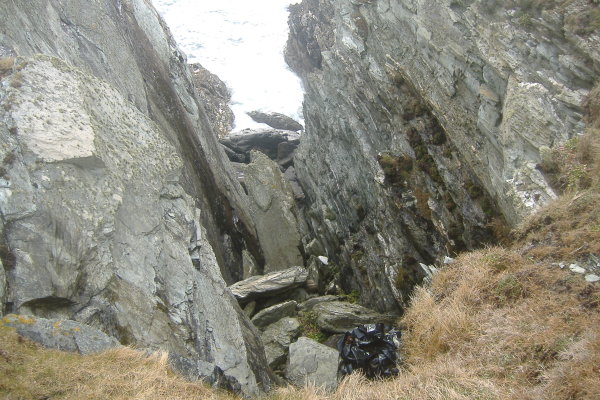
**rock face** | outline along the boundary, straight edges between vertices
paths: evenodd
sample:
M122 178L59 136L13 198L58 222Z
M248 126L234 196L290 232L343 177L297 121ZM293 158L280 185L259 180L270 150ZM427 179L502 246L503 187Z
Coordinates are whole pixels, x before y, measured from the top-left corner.
M201 222L201 212L182 186L182 159L152 121L107 84L53 57L37 56L31 59L20 58L15 61L18 71L6 77L0 95L2 99L0 137L3 144L0 158L12 160L6 174L7 185L0 190L0 204L8 246L15 259L8 278L12 311L51 318L73 319L99 328L126 344L165 349L198 365L195 375L209 375L216 365L251 393L256 393L267 372L255 363L265 359L260 346L252 342L255 332L248 328L240 310L221 277L218 263Z
M234 284L229 287L230 290L237 299L242 302L247 302L257 298L268 297L287 291L305 284L308 275L308 271L302 267L293 267L285 270L273 272L262 276L254 276Z
M3 161L0 188L1 231L0 254L6 273L7 311L72 320L90 325L118 338L122 343L169 351L179 367L195 377L222 370L225 381L237 383L246 395L269 389L271 377L257 333L225 286L242 278L243 252L249 253L261 269L264 263L247 198L221 148L195 92L189 68L160 17L146 0L112 0L88 3L84 9L78 1L45 0L36 2L17 0L1 5L0 57L12 57L2 63L0 94L0 157Z
M373 1L307 0L290 7L290 34L285 59L302 78L307 92L304 104L306 128L293 165L307 197L309 226L335 263L343 266L339 279L343 290L360 290L361 301L379 310L394 310L406 301L406 292L425 275L419 265L443 260L443 256L494 240L488 226L514 225L533 210L556 196L537 167L540 147L560 143L582 131L581 102L600 72L598 35L576 36L574 27L560 23L578 11L593 6L583 0L548 10L510 10L501 2L429 0Z
M100 352L111 348L120 346L119 342L113 337L108 336L103 332L99 330L78 322L70 320L52 320L22 315L9 314L0 320L0 325L15 328L18 334L42 345L46 347L65 351L76 352L83 355Z
M302 125L293 119L283 114L272 112L268 112L252 111L247 113L253 120L259 123L263 123L275 129L278 129L292 131L299 131L303 129Z
M295 265L303 265L303 259L300 249L302 245L300 230L301 231L292 189L290 185L284 177L277 164L262 153L257 151L251 151L251 163L240 167L244 175L244 184L250 199L251 212L255 219L258 233L258 237L264 258L264 266L263 273L268 273L285 269Z
M338 351L326 346L306 337L300 337L297 342L291 344L289 348L289 357L286 372L286 378L293 384L303 388L308 381L316 386L329 391L334 390L337 386Z
M197 90L200 99L203 105L214 132L220 137L227 136L233 127L234 121L234 114L228 104L231 99L231 93L223 81L216 75L209 71L197 62L196 64L190 64L194 85Z

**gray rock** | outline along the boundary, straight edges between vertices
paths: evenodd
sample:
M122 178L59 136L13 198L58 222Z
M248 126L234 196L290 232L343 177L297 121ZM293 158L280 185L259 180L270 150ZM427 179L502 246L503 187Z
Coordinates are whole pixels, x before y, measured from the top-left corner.
M304 302L299 305L300 310L308 312L308 311L312 311L314 307L322 303L329 302L338 301L342 300L342 296L329 295L321 296L312 298Z
M600 276L599 276L595 274L588 274L586 275L585 276L585 280L588 282L592 283L600 281Z
M265 261L264 269L265 273L286 269L290 266L303 264L303 258L300 249L302 244L296 206L291 188L283 176L277 164L260 152L253 150L251 154L251 162L244 170L244 180L250 202L252 213L255 219L260 243Z
M229 286L231 292L240 302L245 302L262 297L268 297L302 285L306 282L308 271L302 267L297 266L281 271L274 272L264 275L252 277Z
M113 337L107 335L101 331L84 324L71 320L44 319L32 316L9 314L0 321L0 325L15 328L18 334L44 346L44 347L66 351L77 352L84 355L88 354L97 353L108 349L120 346L118 340Z
M231 93L223 81L216 75L212 73L198 63L190 64L190 67L194 85L197 91L199 97L202 102L214 132L220 137L227 136L233 127L234 119L234 114L228 104L231 99Z
M329 301L323 302L314 306L312 311L318 316L316 320L318 327L327 332L336 333L343 333L354 328L359 324L380 323L393 324L399 317L388 314L380 314L357 304L338 301Z
M303 129L303 126L292 118L280 113L270 112L252 111L247 113L253 120L259 123L263 123L275 129L278 129L292 131L299 131Z
M36 59L35 65L23 66L22 75L2 76L0 129L2 158L12 149L20 156L8 171L11 188L1 188L1 212L14 228L4 233L16 258L15 277L9 276L10 299L20 311L34 310L41 315L54 315L87 323L138 347L167 350L194 365L196 379L200 370L212 373L218 365L226 375L238 380L244 393L251 396L270 387L270 373L256 331L227 290L224 281L232 283L242 278L242 248L249 249L257 259L261 253L246 196L222 150L194 88L188 64L158 13L147 0L111 0L85 3L73 0L14 1L2 3L0 43L1 54L26 57L42 54L59 57L62 61ZM52 151L35 137L46 130ZM73 78L70 68L83 71L84 78Z
M333 391L337 386L337 371L339 354L338 351L326 346L306 337L300 337L297 341L291 344L289 348L289 355L286 372L286 378L293 384L299 387L304 387L307 382L328 391Z
M306 217L328 253L346 263L338 283L343 290L359 289L361 301L379 311L399 310L407 303L410 288L423 280L418 263L430 264L448 254L472 248L494 239L486 227L492 215L503 216L512 226L556 195L540 171L540 147L557 145L583 131L581 101L600 76L600 55L597 36L579 37L561 23L550 23L536 16L526 28L497 1L495 13L487 13L483 2L423 1L373 1L305 0L290 7L290 35L285 53L288 64L301 76L306 92L304 103L305 132L294 156L294 169L305 193ZM564 11L551 10L557 21L564 20ZM396 285L402 275L410 278L404 284Z
M262 310L257 313L251 320L252 322L257 328L261 329L285 317L292 317L297 315L297 308L298 304L294 301L289 301L284 303L278 304Z
M572 272L580 274L584 274L586 273L586 269L576 264L570 264L569 266L569 270Z
M284 317L278 321L266 327L261 337L263 343L265 347L265 353L270 367L274 370L281 370L285 365L289 349L290 343L298 338L301 332L301 327L299 321L295 318Z
M15 264L8 279L11 290L8 300L17 312L47 318L73 320L98 328L126 344L151 349L166 348L176 356L196 364L201 361L236 379L245 393L257 393L269 378L263 351L256 333L234 299L226 289L215 253L202 223L197 200L186 193L181 183L184 161L156 124L108 84L56 58L40 55L33 58L20 58L21 71L5 79L20 79L19 84L0 87L0 120L11 122L13 129L0 122L1 159L16 153L6 174L8 185L0 188L0 211L8 228L1 233L15 257ZM198 378L199 368L192 376Z

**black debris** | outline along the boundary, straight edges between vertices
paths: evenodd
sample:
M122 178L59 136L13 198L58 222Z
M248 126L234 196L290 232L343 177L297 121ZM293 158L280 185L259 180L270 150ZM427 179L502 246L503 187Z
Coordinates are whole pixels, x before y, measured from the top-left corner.
M341 360L338 367L338 376L342 377L351 373L356 370L360 370L368 379L377 379L391 377L396 375L400 372L397 367L397 350L399 345L400 331L393 329L387 329L382 322L378 324L373 324L361 325L348 332L338 341L337 346L340 353Z

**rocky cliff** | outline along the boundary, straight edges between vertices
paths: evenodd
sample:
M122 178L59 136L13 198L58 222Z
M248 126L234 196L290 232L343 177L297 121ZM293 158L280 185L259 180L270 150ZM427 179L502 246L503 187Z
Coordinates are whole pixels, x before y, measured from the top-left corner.
M0 297L6 312L28 313L49 318L72 319L98 328L125 343L152 349L168 349L175 365L193 377L214 375L233 388L252 394L268 388L272 379L257 333L225 286L242 278L242 254L249 254L260 266L263 260L254 224L248 214L248 199L236 179L199 100L184 55L180 53L163 21L147 0L110 0L91 2L45 0L36 2L19 1L3 2L0 17L0 77L0 124L2 171L0 182L0 251L3 267L0 276Z
M599 7L585 0L567 2L420 0L305 0L300 4L291 6L290 25L291 32L286 51L287 63L302 77L306 90L304 113L307 128L296 156L295 169L307 195L309 227L341 269L337 276L343 290L360 290L361 301L382 310L396 310L406 299L407 291L427 273L421 266L441 259L446 255L501 239L501 233L556 196L539 166L544 150L583 132L582 102L600 72L600 40L591 27Z

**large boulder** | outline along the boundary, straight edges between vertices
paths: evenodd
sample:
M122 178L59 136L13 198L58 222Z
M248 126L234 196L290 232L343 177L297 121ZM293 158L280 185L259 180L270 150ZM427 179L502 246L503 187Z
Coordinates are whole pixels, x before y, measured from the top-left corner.
M303 130L303 126L292 118L280 113L272 112L251 111L247 113L253 120L259 123L263 123L275 129L278 129L292 131L298 131Z
M297 266L286 269L287 270L273 272L265 275L255 276L249 278L231 285L229 288L233 295L241 302L245 303L254 299L264 297L269 297L303 285L306 283L308 272L305 268Z
M299 321L295 318L285 317L266 327L261 337L263 344L264 342L266 357L270 367L274 370L279 370L285 365L291 342L298 338L301 332L301 327Z
M196 367L188 372L194 377L211 375L216 367L238 382L245 393L253 394L268 386L269 372L257 334L228 291L207 233L198 204L183 188L182 158L154 123L110 85L56 58L39 55L32 58L16 58L12 74L5 76L0 89L0 159L5 160L5 184L0 189L0 210L5 225L0 235L14 262L8 280L11 289L8 300L15 312L48 318L71 319L103 330L123 343L151 349L164 349Z
M243 168L245 186L249 195L251 209L257 226L258 236L264 257L264 272L267 273L284 269L292 265L303 265L303 259L300 249L302 245L300 230L301 230L292 188L284 177L276 163L260 152L251 150L251 163Z
M121 345L116 339L95 328L89 326L72 320L47 319L24 315L9 314L0 320L0 326L6 326L14 328L18 334L40 344L45 347L64 351L77 352L83 355L96 353Z
M233 127L234 119L234 114L228 104L231 99L231 94L225 83L216 75L209 71L200 64L196 63L190 65L193 81L199 97L203 104L207 114L208 119L213 127L213 131L220 137L227 136Z
M286 378L293 384L297 386L302 387L309 383L329 391L334 390L337 386L337 371L339 354L338 351L326 346L306 337L300 337L296 342L291 344L289 348L289 354L286 372Z
M294 301L286 301L288 302L281 303L262 310L257 313L251 320L254 325L260 329L264 328L269 325L285 317L294 317L297 313L297 308L298 304Z
M365 324L381 323L392 324L397 320L397 316L389 314L381 314L357 304L339 301L325 301L314 306L312 310L317 316L316 320L318 327L327 332L336 333L342 333L352 329L358 325Z

